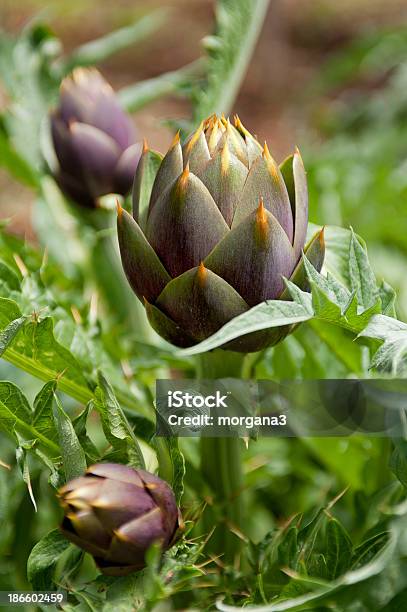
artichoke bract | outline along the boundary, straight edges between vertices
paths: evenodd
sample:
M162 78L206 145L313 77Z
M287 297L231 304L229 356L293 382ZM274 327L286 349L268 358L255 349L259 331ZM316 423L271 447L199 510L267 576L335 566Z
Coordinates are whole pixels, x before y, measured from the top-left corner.
M175 541L178 531L182 526L182 519L172 490L166 482L151 473L119 464L109 463L102 463L90 466L84 475L69 482L59 490L59 498L65 514L61 528L64 535L72 542L93 555L97 564L103 573L109 575L124 575L143 568L145 564L145 552L154 543L159 543L164 551Z
M129 282L139 299L144 301L150 324L164 339L180 347L189 347L207 338L229 321L263 301L271 299L291 299L284 282L285 277L304 289L308 289L301 255L303 250L316 269L321 270L325 251L323 231L318 232L305 247L308 218L308 197L306 175L298 149L279 166L270 154L267 144L261 145L247 130L236 115L233 125L227 118L213 115L201 124L182 146L178 134L160 164L152 186L147 210L142 209L146 183L144 174L152 169L146 162L149 151L145 146L136 174L133 191L133 217L119 207L118 214L118 234L122 263ZM246 334L226 344L222 348L243 352L256 351L279 342L291 329L286 326Z
M91 208L96 206L98 197L111 193L126 195L130 192L141 151L141 145L135 141L135 131L129 116L121 108L112 88L97 70L78 68L62 81L58 108L50 116L52 140L59 167L55 172L55 177L61 189L67 196L80 205Z

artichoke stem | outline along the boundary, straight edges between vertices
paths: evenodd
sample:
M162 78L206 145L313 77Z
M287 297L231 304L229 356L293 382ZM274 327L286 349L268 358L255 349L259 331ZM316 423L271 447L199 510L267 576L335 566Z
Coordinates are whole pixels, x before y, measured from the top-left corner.
M214 438L202 437L200 443L201 465L201 471L213 494L213 503L208 504L203 517L203 526L206 534L216 528L208 543L208 550L217 555L222 555L221 560L224 564L233 563L238 559L243 541L237 534L244 531L245 514L243 469L242 460L243 440L234 437ZM242 378L245 371L245 365L246 355L234 352L221 350L216 350L198 356L198 378L203 379L236 378Z

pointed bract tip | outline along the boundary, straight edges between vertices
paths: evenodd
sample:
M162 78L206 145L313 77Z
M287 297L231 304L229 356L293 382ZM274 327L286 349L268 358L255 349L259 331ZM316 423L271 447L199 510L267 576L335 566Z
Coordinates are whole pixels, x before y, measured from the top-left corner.
M218 119L217 115L215 113L211 115L203 121L203 130L206 131L207 131L213 128L213 126L217 123Z
M320 244L323 248L325 245L325 230L326 226L324 225L320 231L318 237Z
M303 162L301 154L299 149L296 145L294 152L294 156L297 156L298 158L301 162L303 165Z
M272 160L273 159L271 155L266 141L264 142L263 151L263 157L268 160Z
M203 262L201 262L198 267L197 272L197 277L198 283L202 285L205 281L207 276L207 270L205 267Z
M203 120L204 127L214 122L217 118L217 117L216 113L212 113L212 114L208 116L205 120Z
M180 143L180 130L178 130L173 139L170 146L170 150L171 150L177 145Z
M280 176L278 167L276 162L272 156L271 155L267 144L265 141L263 149L263 158L266 162L270 172L272 176L276 181L280 181Z
M116 199L117 216L119 221L122 219L123 211L123 209L118 199Z
M74 68L70 76L74 81L78 82L87 80L91 75L95 76L97 75L103 78L101 74L97 69L92 67L87 67L79 66Z
M238 115L236 113L234 116L234 124L236 128L240 131L244 132L245 130L245 129Z
M232 125L230 121L229 116L223 123L226 128L227 132L229 133L233 133L232 129Z
M146 138L145 139L144 137L143 142L142 154L146 154L147 153L149 149L148 144Z
M259 201L259 203L257 209L257 215L262 217L262 219L265 215L265 211L264 200L262 196L260 196Z
M208 142L208 145L211 152L214 150L218 142L217 137L219 129L219 125L221 126L223 124L219 124L218 118L210 127L210 134ZM209 129L208 132L209 134Z
M178 188L182 191L184 190L188 182L189 175L190 173L189 167L189 163L188 161L183 171L179 177L178 182Z
M264 205L263 197L260 197L259 204L256 213L256 229L259 236L263 241L267 238L268 230L269 226L266 209Z
M73 132L75 129L77 125L77 120L73 118L70 118L68 122L68 130L71 132Z
M202 121L195 132L193 134L186 146L186 153L190 153L192 149L195 145L199 138L204 128L204 122Z
M229 167L230 163L230 156L229 147L227 141L226 141L223 148L221 152L221 171L222 175L226 175L228 172Z

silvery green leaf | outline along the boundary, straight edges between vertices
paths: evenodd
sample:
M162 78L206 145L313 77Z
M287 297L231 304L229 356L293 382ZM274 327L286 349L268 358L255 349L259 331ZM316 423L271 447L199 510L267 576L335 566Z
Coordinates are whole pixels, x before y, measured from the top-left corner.
M56 409L54 414L56 426L58 433L59 442L66 479L67 481L80 476L84 473L87 467L85 454L80 444L71 420L64 410L58 397L55 395L55 399Z

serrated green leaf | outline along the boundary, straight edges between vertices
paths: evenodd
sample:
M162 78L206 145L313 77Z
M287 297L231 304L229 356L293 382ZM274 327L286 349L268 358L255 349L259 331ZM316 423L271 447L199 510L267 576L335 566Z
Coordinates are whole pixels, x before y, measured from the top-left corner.
M16 418L28 423L30 423L33 415L33 413L27 399L19 387L13 383L8 381L0 381L0 401L2 401L13 414Z
M3 358L17 367L22 369L46 382L59 377L59 388L79 401L85 403L94 397L83 375L82 369L69 350L56 341L53 332L53 322L51 318L46 318L39 322L35 320L27 322L27 318L23 318L21 312L16 303L12 300L0 298L0 333L3 337L3 345L4 349Z
M295 284L291 281L284 278L284 281L287 289L294 302L299 304L304 307L307 312L313 313L312 301L312 297L310 294L303 291Z
M283 536L281 543L278 546L278 560L280 565L284 567L288 567L292 569L297 569L297 559L299 550L298 543L298 530L295 526L289 528Z
M168 436L164 437L155 437L153 440L153 445L156 451L159 465L158 472L159 476L168 482L171 486L176 497L177 505L180 505L184 490L184 480L186 469L184 456L179 447L178 437L173 436ZM157 419L161 417L157 412Z
M340 321L341 317L341 309L338 304L330 300L328 296L314 281L310 281L312 300L315 316L321 319L332 322Z
M382 371L388 371L395 375L400 375L407 371L407 324L390 317L378 314L371 319L366 327L359 335L359 337L365 337L384 341L374 355L371 366Z
M4 353L15 338L26 322L28 317L24 316L21 316L12 320L1 329L0 334L0 357L2 357ZM1 302L0 305L0 311L2 306L4 306L5 302ZM7 300L8 304L12 300ZM1 318L1 311L0 313L0 320Z
M97 463L100 458L100 454L99 452L87 434L87 420L90 413L92 409L92 401L87 406L73 421L74 428L77 435L80 443L90 463Z
M281 612L291 610L296 612L300 610L318 610L318 606L331 605L332 600L339 602L342 594L350 593L348 599L354 599L360 594L362 589L370 589L374 580L380 580L382 575L384 582L393 580L394 564L391 565L395 554L401 554L397 549L398 538L403 528L403 524L396 525L386 541L365 564L358 568L347 572L338 579L328 582L321 580L316 580L302 575L296 574L294 578L295 583L306 585L308 593L297 589L297 596L286 598L279 598L270 603L250 608L257 612ZM234 612L241 609L240 607L226 604L219 600L215 606L222 612ZM398 575L402 575L404 570L399 564ZM349 606L341 609L348 610Z
M35 498L33 492L32 487L29 467L27 453L27 449L20 445L16 449L16 460L22 476L25 483L31 500L35 510L37 513L37 506ZM32 446L35 444L33 442Z
M27 577L34 590L55 590L55 586L53 581L53 577L56 565L61 556L71 545L65 538L59 530L55 529L42 538L33 548L27 562Z
M338 305L342 311L348 303L350 298L350 292L345 286L340 283L328 272L326 277L319 273L309 261L305 255L303 255L303 260L305 269L309 282L326 294L328 300L337 305Z
M124 414L115 396L112 388L101 372L98 372L98 381L99 385L96 394L95 408L97 409L100 415L104 432L107 439L115 450L119 452L121 460L126 462L126 458L134 467L145 469L145 464L143 455L135 435Z
M47 438L54 441L57 439L57 433L55 426L53 415L53 408L54 396L57 386L57 380L53 380L46 383L38 393L34 401L34 412L32 416L32 425Z
M306 564L314 551L319 530L320 530L326 518L323 508L320 508L306 526L302 527L298 532L297 538L298 540L298 551L299 549L298 561Z
M328 521L326 528L326 543L325 541L326 551L325 556L328 574L329 579L334 579L345 573L350 566L353 549L352 543L348 534L342 525L335 519L333 518Z
M352 234L350 229L332 225L326 225L324 228L324 235L326 248L323 268L323 272L332 275L347 288L350 289L351 285L349 275L349 251ZM309 222L307 232L307 241L318 231L322 230L322 227Z
M57 489L64 484L64 478L60 469L60 464L59 457L55 464L45 453L44 453L37 447L33 449L35 454L46 467L50 470L50 474L48 482L53 488Z
M232 340L250 332L265 329L303 322L309 320L313 315L303 306L294 302L291 302L275 300L262 303L233 319L225 325L217 332L207 339L196 345L190 348L178 351L177 356L182 356L198 354L218 347Z
M401 483L407 490L407 440L403 439L398 439L394 441L395 447L391 456L389 464L390 468Z
M352 230L349 254L349 272L352 290L354 290L358 300L358 304L366 310L376 303L379 296L379 292L375 276L369 262L366 250L362 246L355 235Z
M245 0L219 0L216 5L216 30L214 35L205 39L208 58L207 76L203 84L193 92L195 104L194 115L195 122L199 122L214 112L227 115L231 109L236 95L243 79L266 14L269 4L269 0L253 0L249 3Z
M381 300L382 306L382 313L385 315L396 318L396 313L395 304L397 295L394 289L387 282L383 280L381 285L379 287L379 295Z
M65 412L57 395L54 395L56 407L54 414L56 427L58 434L59 443L65 475L67 481L83 475L87 467L85 454L80 444L71 420Z
M307 565L307 574L312 577L316 578L320 578L326 580L328 576L327 562L324 554L320 553L313 553Z
M372 561L375 557L385 546L389 542L390 534L389 532L381 532L376 534L367 540L363 542L357 547L355 549L351 561L352 569L358 569L364 565Z
M367 374L363 356L363 351L364 347L354 341L354 335L348 330L339 326L320 320L315 319L310 322L310 326L320 340L323 341L335 358L344 364L349 372L362 376Z
M59 449L57 445L44 436L31 425L32 411L29 409L27 401L20 390L14 384L5 382L0 384L1 395L4 400L0 399L0 429L9 435L13 437L14 440L18 440L17 436L20 435L26 440L35 440L38 444L49 456L54 457L59 456Z

